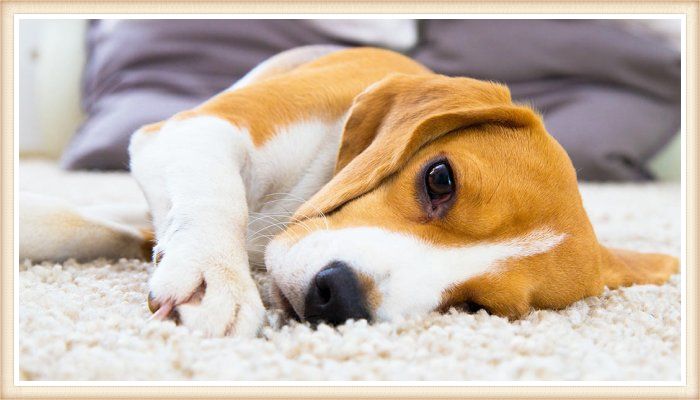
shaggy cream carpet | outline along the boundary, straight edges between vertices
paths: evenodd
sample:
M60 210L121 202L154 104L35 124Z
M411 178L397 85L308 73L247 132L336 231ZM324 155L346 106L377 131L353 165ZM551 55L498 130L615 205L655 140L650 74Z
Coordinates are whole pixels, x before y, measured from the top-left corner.
M38 264L27 260L19 261L19 366L22 380L552 380L680 380L681 322L680 278L677 274L665 286L639 286L605 292L599 297L585 299L562 311L534 311L523 319L512 323L481 311L475 314L452 313L396 322L370 325L360 320L334 329L324 325L315 330L295 322L284 322L276 312L268 311L268 322L260 338L249 340L233 338L205 339L169 322L148 321L149 314L145 303L150 265L136 260L98 260L88 263ZM581 188L586 206L601 241L607 245L680 255L681 235L680 185L676 184L581 184ZM20 189L56 195L83 205L110 201L143 201L137 186L125 173L64 173L48 162L25 161L20 164ZM266 286L264 273L256 274L261 286Z

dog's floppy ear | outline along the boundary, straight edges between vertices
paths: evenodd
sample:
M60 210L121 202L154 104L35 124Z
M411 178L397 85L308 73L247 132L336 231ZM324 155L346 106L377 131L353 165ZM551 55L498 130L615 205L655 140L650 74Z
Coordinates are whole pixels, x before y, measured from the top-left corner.
M452 78L435 74L417 75L393 74L369 87L362 93L356 97L345 124L343 135L335 170L337 174L377 139L377 146L410 145L409 141L423 144L436 137L425 137L426 132L419 132L418 128L435 130L444 129L453 130L473 123L495 121L502 116L502 122L507 121L507 110L496 111L495 106L511 105L510 93L505 86L489 82L466 78ZM495 111L501 115L486 116L482 113ZM474 115L466 116L465 112L470 112ZM443 135L445 131L433 136Z
M651 253L642 253L630 250L614 249L609 249L601 246L602 255L601 276L604 284L611 289L636 284L661 284L667 281L669 277L679 271L679 260L675 257L663 254Z
M412 75L392 74L369 87L355 99L345 124L333 179L296 211L295 218L302 219L333 211L347 202L372 190L385 178L393 173L423 145L451 131L479 124L497 124L517 127L542 122L530 109L513 105L507 87L498 84L466 78L454 78L433 74Z

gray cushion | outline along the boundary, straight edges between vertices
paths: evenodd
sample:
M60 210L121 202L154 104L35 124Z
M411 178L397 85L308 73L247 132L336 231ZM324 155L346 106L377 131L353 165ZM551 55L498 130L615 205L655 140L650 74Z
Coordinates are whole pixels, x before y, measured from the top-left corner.
M438 66L442 73L499 81L508 84L514 100L531 104L543 114L547 129L569 153L580 178L588 180L645 180L653 177L647 166L650 159L677 133L680 126L680 55L659 38L634 34L618 25L592 20L435 20L424 22L422 44L412 55L428 66Z
M592 180L645 180L653 177L646 167L647 161L666 144L680 127L680 55L656 37L637 35L616 25L601 21L515 20L420 20L419 41L406 53L439 73L499 81L508 84L516 101L530 103L543 114L547 128L569 152L580 178ZM362 45L351 41L341 41L300 20L132 20L113 26L97 21L91 24L88 35L89 57L84 77L84 107L89 116L63 155L62 163L65 168L123 169L128 167L127 145L130 134L141 125L162 120L181 110L194 106L230 85L261 61L283 50L307 44Z
M69 169L128 169L127 147L130 135L142 125L163 120L182 110L195 106L230 85L263 60L281 51L309 43L337 43L325 37L307 24L280 20L126 20L115 25L101 21L92 21L88 29L88 59L83 80L83 106L88 117L62 155L62 165Z

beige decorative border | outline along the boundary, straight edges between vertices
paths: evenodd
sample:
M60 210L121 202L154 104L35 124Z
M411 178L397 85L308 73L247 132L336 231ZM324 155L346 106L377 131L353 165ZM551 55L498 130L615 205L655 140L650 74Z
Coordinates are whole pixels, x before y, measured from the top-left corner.
M698 115L698 2L681 0L663 1L646 0L610 2L582 0L574 1L500 1L484 2L436 1L432 2L402 1L259 1L255 2L189 1L10 1L0 0L2 47L1 115L2 213L0 219L2 227L2 261L0 299L2 318L2 382L1 398L71 398L176 397L181 398L204 397L283 397L325 398L330 397L363 398L368 397L389 397L412 398L472 396L483 397L615 397L698 398L698 354L697 337L698 288L697 215L698 183L697 165ZM515 387L383 387L379 386L325 387L284 386L274 387L146 387L142 386L98 387L31 387L14 385L13 357L14 329L13 301L14 243L16 236L14 231L14 140L13 22L15 14L52 13L120 13L124 14L151 13L290 13L381 13L390 18L398 9L402 13L548 13L605 13L648 14L665 13L686 15L686 143L685 152L687 165L686 180L686 277L687 385L678 387L585 387L579 386Z

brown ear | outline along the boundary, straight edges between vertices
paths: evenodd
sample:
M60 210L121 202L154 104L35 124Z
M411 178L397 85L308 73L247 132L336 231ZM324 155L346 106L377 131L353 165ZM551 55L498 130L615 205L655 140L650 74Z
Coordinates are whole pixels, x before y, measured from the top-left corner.
M667 281L669 277L679 271L679 260L675 257L667 255L654 253L642 253L634 251L618 249L609 249L602 247L602 257L601 276L604 284L612 289L624 286L629 286L635 284L661 284Z
M345 125L336 165L336 176L296 212L295 218L302 219L333 211L347 202L375 188L383 179L397 171L403 163L425 144L451 131L479 124L496 124L518 127L540 122L539 118L528 108L513 105L507 87L498 84L466 78L452 78L434 74L416 75L394 74L374 84L356 97Z

